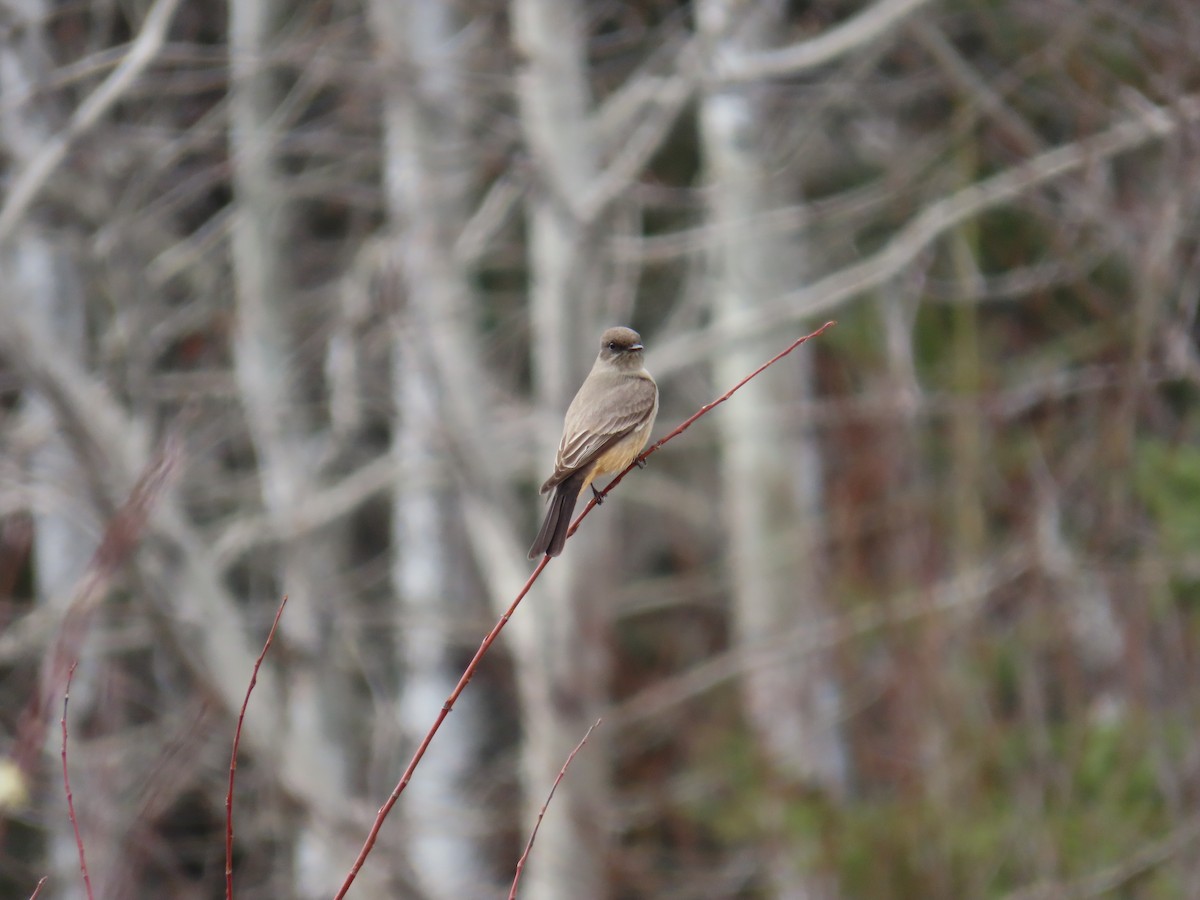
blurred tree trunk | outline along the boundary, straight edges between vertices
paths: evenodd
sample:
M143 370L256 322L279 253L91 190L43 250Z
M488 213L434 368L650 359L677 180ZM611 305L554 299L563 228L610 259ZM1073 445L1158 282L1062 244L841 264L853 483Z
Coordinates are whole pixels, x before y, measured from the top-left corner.
M531 339L534 395L538 414L539 476L547 475L561 435L562 414L598 347L597 305L589 294L587 233L574 208L595 179L598 165L591 123L584 5L573 0L513 0L511 16L519 63L517 86L523 136L536 166L540 184L528 202ZM612 578L611 559L604 559L609 515L589 519L586 554L575 539L541 579L543 606L530 612L528 651L518 661L525 724L522 766L526 821L530 827L562 763L601 711L607 696L608 663L602 598ZM555 828L542 830L522 884L522 896L534 900L605 897L605 865L611 828L603 732L576 760L554 798Z
M468 550L454 525L456 515L454 466L464 457L447 441L447 422L465 418L462 443L475 444L475 453L488 446L485 417L478 411L487 389L479 371L471 286L452 254L456 240L466 224L472 180L469 155L471 110L465 73L470 45L455 5L406 0L373 0L371 8L387 79L384 121L386 190L393 244L404 278L406 307L395 311L392 338L393 394L396 406L393 446L398 471L424 474L406 478L393 494L393 584L398 610L400 697L398 716L406 756L421 739L463 670L462 644L453 637L460 623L480 618L461 562ZM410 864L420 888L431 898L481 896L499 889L487 881L488 818L479 801L478 768L487 731L487 706L479 692L463 694L401 806ZM445 382L447 369L466 382Z
M819 623L826 617L818 537L821 525L821 460L814 435L790 420L784 410L811 397L811 353L768 371L715 419L720 438L723 507L729 536L735 640L749 650L805 622ZM716 235L711 253L713 318L717 328L755 317L755 306L796 287L812 274L806 250L763 223L797 192L796 172L781 176L780 158L773 157L771 140L779 141L764 88L712 85L701 100L700 123L711 219ZM839 689L827 655L819 652L783 664L750 668L741 676L747 717L765 759L784 778L803 780L837 797L846 790L846 761L838 731ZM749 18L730 0L705 0L696 7L699 33L713 59L728 60L764 46L780 23L781 4L760 4ZM779 810L765 810L763 826L771 837L773 890L780 897L822 897L826 891L813 876L799 871L803 851L780 830ZM726 345L714 359L713 369L718 388L734 384L779 349L777 337Z
M83 656L72 694L71 773L98 896L187 898L210 893L222 867L229 736L279 591L294 598L247 710L238 778L235 872L240 900L331 894L394 777L485 630L472 597L505 607L526 576L535 482L546 476L568 400L594 355L598 326L638 318L665 389L662 434L689 403L744 376L816 307L843 325L766 374L631 479L553 564L505 631L511 674L494 649L436 739L355 886L354 897L493 895L494 860L512 861L566 755L611 697L627 698L576 760L545 821L523 897L869 895L879 900L1077 893L1132 873L1146 895L1198 896L1192 847L1200 773L1194 668L1200 654L1198 336L1197 157L1187 131L1199 118L1195 3L1105 4L1080 16L1046 16L1043 4L701 2L695 28L680 5L556 1L187 4L14 1L0 17L0 657L0 765L42 766L28 808L0 807L0 895L79 894L75 842L63 813L56 695L35 728L18 724L37 673L58 663L61 615L102 529L153 460L171 471L135 549L69 654ZM329 297L347 301L338 334Z
M59 622L65 614L95 546L101 526L96 517L81 510L74 498L89 495L90 485L67 435L59 426L49 401L30 384L23 393L23 417L36 438L28 462L33 499L33 568L37 603L50 607ZM73 260L39 229L36 219L27 216L0 252L0 278L32 331L55 336L76 365L86 365L84 298ZM44 2L27 3L21 22L7 26L0 48L0 80L5 98L36 97L42 91L51 61L42 41L41 21L51 12ZM104 812L116 806L107 781L76 752L74 771L77 814L82 824L98 836L91 846L91 877L98 890L110 886L121 836L108 826L118 817ZM50 107L28 101L3 104L0 133L5 153L15 165L7 180L30 164L55 133ZM65 816L46 824L50 881L42 896L66 898L75 894L79 870L78 852L72 829ZM73 681L73 714L95 714L100 662L88 651ZM46 759L57 758L61 745L61 731L50 728L46 735Z
M297 314L290 255L291 203L279 159L282 76L273 62L286 39L281 25L296 12L294 4L273 0L237 0L230 5L230 151L235 202L231 248L236 296L237 325L234 341L234 372L256 454L262 503L276 533L287 534L298 522L301 503L317 482L318 433L303 400L306 375L299 363L305 358L292 335L305 327ZM290 763L299 768L291 776L319 785L334 797L346 797L350 788L348 763L355 750L335 738L355 733L342 724L353 719L349 694L331 648L333 611L320 603L343 554L335 530L314 529L281 544L277 570L279 589L289 595L289 608L280 628L291 654L284 681ZM339 884L353 857L351 845L312 823L300 824L295 858L298 896L322 896Z
M36 389L26 392L25 415L43 437L31 456L32 484L39 500L34 503L34 568L38 601L52 607L58 620L65 615L102 530L94 515L83 514L70 498L88 494L89 486L70 441L58 426L53 410ZM59 344L74 354L73 361L83 365L85 327L82 296L68 260L28 226L16 235L10 265L0 265L0 275L12 290L25 299L29 326L43 333L59 335ZM80 753L77 735L72 778L80 826L100 835L110 834L111 840L96 840L89 845L91 878L101 892L110 884L120 837L103 812L114 799L94 766L87 765L87 753ZM50 828L50 852L56 884L49 888L48 897L72 897L79 870L78 851L71 826L65 820ZM88 644L72 683L72 714L76 719L95 714L102 665ZM51 728L47 734L46 759L57 758L61 748L61 731Z

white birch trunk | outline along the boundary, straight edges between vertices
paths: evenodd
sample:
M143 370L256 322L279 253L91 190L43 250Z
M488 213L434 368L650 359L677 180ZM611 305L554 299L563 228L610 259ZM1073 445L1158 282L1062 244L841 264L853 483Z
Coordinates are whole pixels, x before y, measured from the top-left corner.
M591 125L584 25L585 5L574 0L514 0L510 14L521 63L517 80L522 132L538 170L541 186L528 203L533 381L539 421L539 456L548 473L561 433L562 418L571 395L591 364L601 329L596 304L587 302L585 278L589 253L582 227L571 211L595 181L598 166ZM600 713L607 694L607 658L602 635L605 585L612 582L611 566L603 565L611 517L600 515L589 519L586 541L574 540L541 578L538 592L544 601L525 624L518 664L525 727L521 766L526 800L524 821L531 827L556 775L571 750ZM605 742L602 728L575 761L554 797L552 828L543 828L522 881L522 896L528 900L606 897L604 865L611 833Z
M289 329L296 326L292 312L287 239L289 199L277 158L279 92L269 60L277 53L281 22L294 11L292 4L276 0L235 0L230 6L231 85L230 90L230 147L236 207L233 221L232 250L237 306L237 327L234 342L235 375L256 454L264 509L281 533L297 520L303 498L316 485L316 436L301 411L299 342L291 339ZM288 742L293 752L284 757L296 768L291 777L319 784L333 796L344 797L350 790L347 758L355 752L334 737L353 733L341 725L349 715L348 695L327 642L334 610L321 607L322 587L331 583L336 566L335 539L330 533L311 532L280 545L279 582L290 603L280 629L294 656L284 681ZM323 896L339 885L353 857L353 845L314 821L298 825L295 863L298 897Z
M393 327L393 394L396 404L393 445L398 472L429 471L428 479L406 479L394 494L392 518L394 533L392 583L396 595L400 683L397 714L404 747L396 762L403 765L461 675L462 654L454 636L456 622L471 613L471 597L461 568L467 549L453 532L455 479L449 465L461 456L446 444L452 430L464 442L486 447L485 423L478 408L485 390L482 381L470 382L477 366L470 286L451 254L466 220L470 136L467 129L464 25L450 4L374 0L371 9L388 84L385 99L386 192L396 250L403 270L406 306ZM397 810L404 822L409 865L422 892L430 898L484 896L500 890L486 874L488 820L478 798L478 771L487 712L478 690L463 694ZM467 376L466 385L444 384L447 368Z
M23 414L37 443L30 456L35 587L38 603L54 608L56 617L64 615L95 547L102 526L96 517L78 508L77 498L88 495L87 478L48 401L31 387L23 397ZM69 254L61 252L33 221L25 221L0 253L0 276L5 292L19 299L19 307L27 327L45 335L54 335L75 364L84 365L86 327L82 291ZM6 97L37 97L49 57L42 43L42 23L51 10L40 0L30 0L21 11L25 16L15 28L11 23L0 46L0 84ZM115 801L106 784L76 753L75 780L77 816L97 837L91 848L91 874L98 891L108 884L121 836L105 840L105 819L97 817ZM27 167L55 133L45 111L28 102L4 105L0 117L3 147L18 169ZM79 872L78 851L70 823L63 816L46 825L50 881L42 895L49 898L74 896ZM94 709L97 662L86 646L73 682L73 714L78 716ZM46 759L57 759L61 745L60 731L51 728L46 737Z
M815 439L786 417L785 407L803 403L811 394L811 354L801 354L763 374L713 421L720 434L723 503L729 536L735 639L748 650L807 621L815 624L825 618L817 538L821 514L821 462ZM717 234L711 256L713 322L732 328L756 315L756 306L800 285L811 272L806 249L761 224L794 193L793 183L781 182L766 143L773 130L761 87L711 87L703 97L700 112L702 146L708 177L709 213ZM741 680L747 717L757 741L782 776L808 781L836 796L844 791L847 765L838 731L839 689L827 659L812 655L781 664L748 669ZM724 62L765 45L777 10L758 9L759 21L749 21L730 0L702 0L697 7L699 31L711 55ZM735 383L780 349L777 336L730 345L714 358L714 375L718 388ZM774 895L781 897L821 896L824 888L800 870L801 849L785 846L771 861ZM764 810L764 827L770 830L779 811Z
M28 426L41 437L30 458L34 534L33 549L37 602L53 608L58 619L65 615L103 528L95 515L78 508L78 498L88 494L87 479L47 400L32 389L24 397L24 413ZM60 343L82 364L84 330L82 296L66 255L56 251L47 239L26 228L18 232L0 267L7 288L24 298L28 326L44 333L59 335ZM93 884L100 893L109 884L121 835L109 833L116 816L106 817L102 811L111 809L116 800L75 740L72 765L76 812L82 826L97 838L89 842L89 866ZM50 872L54 876L43 895L53 898L75 896L79 867L78 851L71 826L64 818L48 825ZM71 716L77 720L94 710L99 662L87 642L72 684ZM61 732L53 727L46 734L46 765L57 759L61 748Z
M163 605L162 624L172 633L168 641L212 696L219 697L230 723L244 700L254 660L261 647L261 632L254 633L221 582L208 546L185 515L178 492L168 489L155 508L135 563L150 595ZM8 292L0 292L0 351L27 384L44 385L55 398L55 427L78 437L79 444L89 448L94 485L104 485L110 492L105 501L111 503L128 491L148 461L145 423L131 417L69 357L56 335L46 335L28 326ZM348 834L343 824L357 814L345 796L335 793L326 781L307 775L303 762L292 757L301 751L286 728L279 673L269 658L258 674L252 712L246 716L242 734L242 753L253 754L275 772L280 788L315 816L318 826L333 833L329 846L357 840L360 834ZM357 889L370 896L385 896L376 868L366 867L356 882ZM70 877L78 876L77 861L72 856ZM228 740L228 731L218 741Z

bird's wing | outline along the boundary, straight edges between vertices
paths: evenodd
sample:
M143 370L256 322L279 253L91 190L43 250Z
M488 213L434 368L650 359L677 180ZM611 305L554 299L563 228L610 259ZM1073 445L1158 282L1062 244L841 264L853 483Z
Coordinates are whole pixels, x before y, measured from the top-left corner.
M607 379L586 382L570 405L565 419L563 436L556 456L554 473L543 488L544 492L587 464L618 440L644 423L654 410L657 398L657 387L650 377L631 378L622 374L620 384ZM619 402L612 402L613 395L621 397ZM606 394L603 404L596 401Z

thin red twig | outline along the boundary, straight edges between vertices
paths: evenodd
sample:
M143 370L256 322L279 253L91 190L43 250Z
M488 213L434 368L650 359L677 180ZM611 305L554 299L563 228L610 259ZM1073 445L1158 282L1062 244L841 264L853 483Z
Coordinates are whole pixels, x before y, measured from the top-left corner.
M813 332L797 339L786 348L744 378L722 395L704 406L669 433L643 451L636 460L623 470L600 492L600 501L595 497L590 498L587 504L570 528L568 537L573 535L589 512L618 485L635 466L641 466L648 457L668 442L685 431L701 417L726 401L746 384L774 364L808 341L823 334L826 330L836 325L836 321L831 320Z
M416 750L400 779L378 813L361 849L334 900L343 900L377 840L382 824L407 786L432 740L481 663L482 659L552 557L543 556L509 607L484 639ZM706 405L650 447L613 479L600 495L605 497L635 465L640 465L647 457L690 427L696 420L727 400L748 382L801 345L821 334L837 322L829 321L817 330L798 339L739 382L723 395ZM581 522L596 504L594 497L573 523L569 534L573 534Z
M335 900L342 900L345 896L375 843L384 820L403 792L436 733L452 708L457 699L471 679L483 657L550 560L549 556L544 555L509 607L484 639L441 709L433 724L419 745L396 786L379 811L367 837L343 884L335 896Z
M43 659L38 690L31 692L30 699L19 721L12 757L27 779L32 779L52 720L52 712L62 689L69 663L78 659L94 618L113 581L135 550L155 504L170 482L182 456L179 442L168 438L161 450L141 474L125 503L108 519L100 545L94 553L66 611L53 646Z
M233 867L232 863L234 834L233 825L233 806L234 786L238 752L244 719L251 694L257 682L257 678L261 665L272 642L288 599L288 595L284 595L280 603L262 649L254 664L250 680L244 700L239 713L233 742L226 800L226 899L233 900Z
M37 884L34 891L30 896L29 900L37 900L44 886L48 879L48 876L43 876Z
M598 719L587 731L579 742L567 757L553 783L545 801L542 806L525 848L517 863L514 877L508 896L509 900L516 900L519 881L543 819L556 790L563 779L570 764L587 741L591 734L601 723L603 719Z
M69 666L63 698L63 710L60 722L62 735L61 754L63 779L69 815L75 838L86 895L89 900L93 899L93 892L86 860L85 850L73 802L73 796L69 781L67 747L68 736L67 725L67 716L70 686L78 663L76 660ZM41 881L37 889L41 890Z

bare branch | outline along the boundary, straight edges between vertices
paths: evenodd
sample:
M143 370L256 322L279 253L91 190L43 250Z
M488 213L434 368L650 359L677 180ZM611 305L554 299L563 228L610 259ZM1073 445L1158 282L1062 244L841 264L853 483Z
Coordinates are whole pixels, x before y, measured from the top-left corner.
M236 520L223 530L213 543L213 563L221 572L247 552L266 544L297 539L352 513L373 496L394 488L398 480L403 481L405 473L398 473L396 460L389 454L383 454L343 477L335 484L313 490L301 498L293 516L280 522L268 514L250 514ZM432 477L433 473L413 473L411 477Z
M999 555L997 560L962 573L927 591L916 592L886 606L866 606L853 613L816 623L806 623L768 640L745 645L715 656L676 676L666 679L621 703L608 717L620 727L655 717L675 706L726 683L752 667L775 665L802 655L828 649L857 637L938 613L960 610L980 604L1000 588L1012 583L1033 565L1032 555L1025 547L1015 547Z
M161 591L169 613L160 617L169 635L183 649L186 664L232 714L244 700L245 682L238 673L249 669L256 654L244 637L250 630L241 611L216 576L208 546L185 517L175 496L165 496L146 527L156 540L146 542L146 574L157 580L156 567L169 564L187 588ZM98 505L107 509L110 486L130 483L145 466L144 423L128 414L99 383L74 365L53 336L26 325L19 301L0 290L0 352L22 380L47 397L62 427L94 476ZM263 665L256 690L270 697L266 714L252 717L245 723L244 738L260 751L279 754L279 763L271 772L285 791L329 822L348 815L346 800L323 783L302 775L292 757L300 748L278 744L284 731L280 685L270 665ZM33 753L42 745L34 741Z
M67 744L68 740L67 719L70 686L78 663L73 661L68 672L63 698L63 710L60 722L62 735L61 754L63 779L69 817L73 830L78 852L81 872L88 900L92 900L93 894L84 846L74 806L68 771Z
M12 758L27 778L34 770L37 757L49 724L48 719L51 704L78 658L100 604L107 595L112 582L132 555L143 535L148 518L178 466L180 454L178 448L169 444L147 467L124 505L111 517L99 546L94 553L62 622L55 644L44 660L39 685L22 716Z
M31 155L29 162L16 178L0 211L0 246L12 236L15 227L52 174L63 161L73 141L90 129L120 98L161 50L169 24L181 0L157 0L146 17L141 31L121 63L77 109L65 129L48 140L40 150Z
M485 638L444 704L430 729L422 740L396 786L379 811L363 846L335 899L340 900L345 896L377 840L382 824L407 786L433 738L478 667L483 657L552 558L544 555L509 607Z
M669 433L642 452L637 459L617 475L598 496L593 496L571 527L568 533L568 538L575 533L583 519L634 467L640 467L648 457L666 443L686 430L699 418L726 401L737 391L776 362L803 344L834 326L837 322L829 321L815 331L796 340L786 348L740 381L724 394L704 406Z
M909 29L912 33L960 91L971 99L981 112L991 116L1027 154L1044 149L1044 142L1033 127L1008 104L999 91L972 67L936 24L921 19L910 24Z
M514 877L509 894L509 900L515 900L521 875L535 840L542 821L558 786L563 779L570 764L587 741L591 734L601 723L603 719L597 719L570 753L563 764L551 787L547 797L540 810L535 824L522 854L518 861Z
M508 220L525 190L524 182L509 172L494 180L474 213L462 228L454 246L452 255L455 263L465 269L481 259L492 240Z
M246 694L238 716L233 742L226 799L226 900L233 900L233 802L236 767L243 723L251 694L256 684L260 667L273 640L288 599L285 594L280 603L262 649L254 664Z
M874 5L837 26L816 37L777 50L739 57L735 60L720 61L717 77L726 82L749 82L767 78L797 75L831 62L880 38L906 16L925 4L929 0L882 0Z
M1093 898L1112 895L1119 892L1135 879L1142 877L1181 854L1200 839L1200 819L1193 818L1168 833L1165 837L1147 844L1119 863L1072 883L1054 883L1031 886L1008 895L1006 900L1089 900Z
M722 324L719 335L714 328L677 337L655 352L655 372L663 375L694 364L730 341L754 336L801 317L826 314L854 296L873 289L897 275L943 234L969 219L1051 181L1176 133L1182 126L1200 119L1200 96L1184 97L1170 107L1152 106L1098 134L1056 148L931 203L873 255L856 264L840 270L807 287L777 297L757 309L758 314L742 323Z
M598 173L580 200L573 200L577 214L584 222L591 222L633 182L662 145L699 83L700 65L697 40L691 39L672 50L671 75L657 75L650 72L639 73L604 105L592 118L600 140L616 150L604 171Z
M363 845L335 898L339 900L345 897L375 844L384 821L407 786L434 737L478 668L483 658L550 561L553 557L543 556L510 605L485 637L440 710L429 730L421 741L395 787L380 809ZM829 322L817 330L796 340L784 350L765 363L716 400L706 405L645 451L607 486L601 496L606 496L623 478L634 467L673 438L681 434L702 416L724 402L749 381L802 344L823 333L835 323ZM597 503L594 497L573 524L570 533L574 533L583 519Z
M693 93L694 81L683 75L677 75L663 80L650 103L651 111L629 136L607 168L597 176L582 199L576 203L578 216L585 222L592 221L637 177L661 146Z

